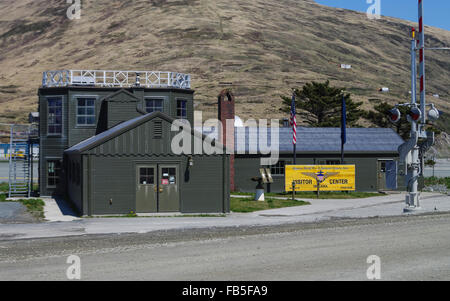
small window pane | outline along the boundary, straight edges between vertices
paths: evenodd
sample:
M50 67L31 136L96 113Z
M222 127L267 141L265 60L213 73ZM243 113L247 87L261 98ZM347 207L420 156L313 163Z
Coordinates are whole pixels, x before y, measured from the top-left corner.
M48 134L54 135L57 134L61 134L62 132L62 98L60 97L52 97L47 99L48 109L47 107L48 113L47 111Z
M149 113L158 112L163 112L163 99L147 99L146 102L146 112Z
M185 100L179 100L181 99L177 100L177 118L180 119L186 119L187 117L187 101Z
M93 98L78 98L77 101L77 125L91 125L95 124L95 99Z
M272 175L284 175L285 171L285 161L277 161L279 162L275 165L271 166L271 171Z
M149 185L154 184L154 168L140 168L140 184L143 185Z
M49 160L51 161L47 161L47 184L49 187L53 187L57 185L59 182L59 177L61 166L60 161L58 160Z

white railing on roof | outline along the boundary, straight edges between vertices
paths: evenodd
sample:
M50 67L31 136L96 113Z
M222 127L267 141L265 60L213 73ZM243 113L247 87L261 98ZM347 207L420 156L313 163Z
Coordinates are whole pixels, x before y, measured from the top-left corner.
M169 87L185 89L190 89L190 75L174 72L150 71L123 71L101 70L56 70L54 71L47 71L43 72L42 86L47 87L83 86L116 87L133 87L138 86L152 88L167 88Z

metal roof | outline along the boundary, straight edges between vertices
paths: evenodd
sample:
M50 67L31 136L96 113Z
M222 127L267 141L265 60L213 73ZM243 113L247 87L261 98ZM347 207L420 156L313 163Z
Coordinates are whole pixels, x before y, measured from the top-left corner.
M146 114L148 115L143 115L127 121L121 123L101 133L84 140L77 144L71 147L65 151L66 153L77 152L81 152L92 148L96 146L101 144L106 141L121 134L143 122L149 117L154 114Z
M362 153L397 153L400 145L404 143L403 139L393 130L389 128L347 128L347 142L345 145L345 152ZM341 128L317 128L297 127L297 153L310 153L314 152L327 153L333 153L340 152L341 148ZM67 153L76 152L82 152L93 148L153 118L159 117L173 123L174 119L161 112L146 114L124 122L106 131L85 140L77 144L66 150ZM258 154L264 151L260 149L258 136L259 128L255 127L235 127L235 153L240 154ZM292 153L293 149L292 140L292 129L289 127L280 127L278 133L279 153ZM209 137L217 140L217 134L214 127L195 128L192 133ZM266 137L266 145L270 148L272 135L270 127L262 137ZM218 142L217 147L223 147ZM199 132L200 128L202 131L201 135Z
M395 131L389 128L347 128L347 142L345 145L345 151L357 153L372 152L384 152L397 153L399 147L404 141ZM317 128L297 127L297 153L322 152L340 152L341 148L341 128ZM251 146L259 153L261 149L257 148L258 142L258 128L252 127L241 128L237 127L235 130L235 149L236 153L244 152L248 154ZM279 130L279 137L278 141L280 153L292 153L293 149L292 140L292 129L289 127L281 127ZM218 137L214 132L214 128L203 128L203 134L212 137ZM267 144L271 146L271 131L269 128L266 135L267 139Z
M102 144L107 141L116 137L130 130L135 128L140 125L157 117L165 120L170 123L174 123L175 119L161 112L152 112L121 123L101 133L82 141L66 150L65 149L65 153L81 153L88 150L92 149ZM203 139L207 138L207 137L194 129L191 129L191 134L195 136ZM219 143L214 143L213 145L218 148L221 148L224 152L224 146Z

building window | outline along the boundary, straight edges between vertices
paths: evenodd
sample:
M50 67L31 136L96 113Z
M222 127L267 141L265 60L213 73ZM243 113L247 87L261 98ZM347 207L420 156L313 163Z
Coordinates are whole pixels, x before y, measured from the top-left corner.
M327 160L326 163L328 165L340 165L341 163L341 161L339 160Z
M61 164L59 160L50 160L48 161L47 162L47 185L49 188L53 188L57 186L59 182L59 177L61 168Z
M95 123L96 116L95 111L95 98L77 98L77 125L85 126L88 125L94 125Z
M163 99L146 99L146 112L148 113L159 112L163 112Z
M178 99L177 102L177 118L180 119L187 119L187 101L182 99Z
M61 135L62 133L62 98L60 97L52 97L47 99L48 101L48 135Z
M162 168L162 169L161 185L165 185L176 184L176 168Z
M285 161L277 161L279 162L275 165L273 165L269 168L271 169L271 174L274 175L284 175L285 173Z
M341 161L339 160L320 160L319 163L319 165L340 165L341 163Z
M154 181L154 168L140 168L140 184L143 185L148 185L155 184Z

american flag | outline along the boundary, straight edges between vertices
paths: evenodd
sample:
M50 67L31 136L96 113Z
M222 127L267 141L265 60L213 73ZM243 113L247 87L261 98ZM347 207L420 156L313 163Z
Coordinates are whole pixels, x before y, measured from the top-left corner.
M292 126L293 132L293 144L295 145L297 141L296 135L297 133L296 113L295 102L295 93L294 91L292 98L291 109L290 122L290 126Z

